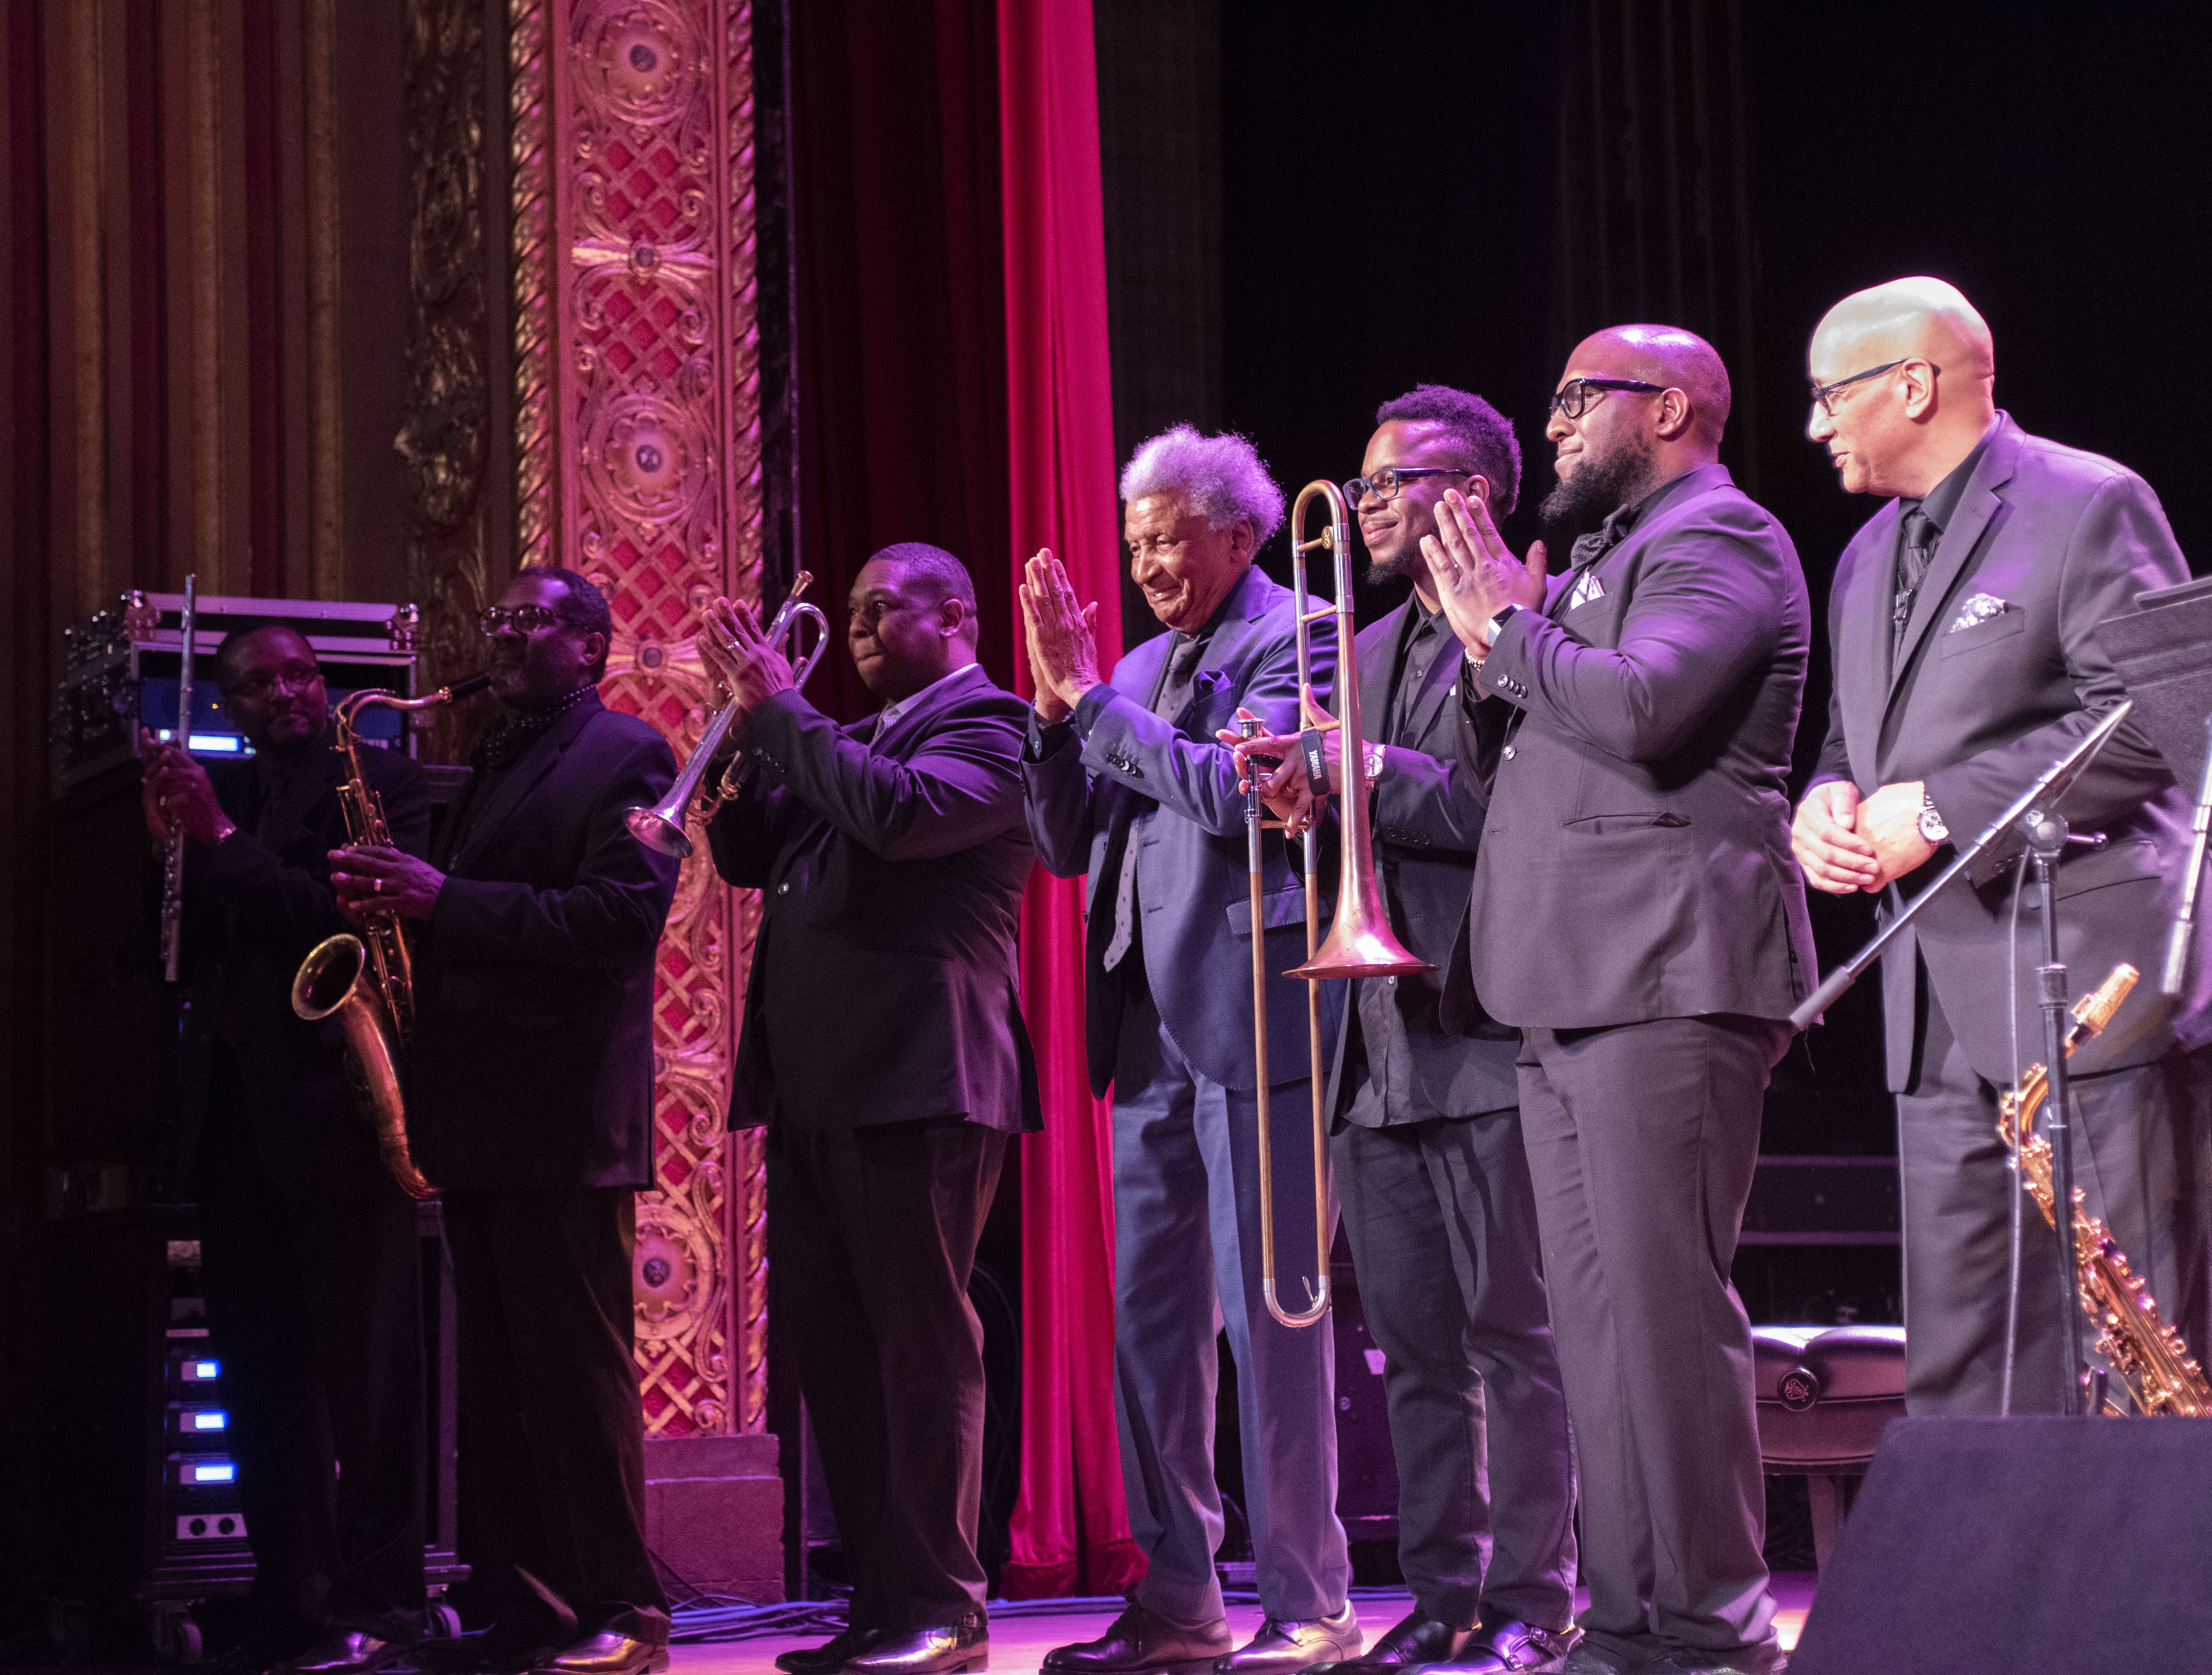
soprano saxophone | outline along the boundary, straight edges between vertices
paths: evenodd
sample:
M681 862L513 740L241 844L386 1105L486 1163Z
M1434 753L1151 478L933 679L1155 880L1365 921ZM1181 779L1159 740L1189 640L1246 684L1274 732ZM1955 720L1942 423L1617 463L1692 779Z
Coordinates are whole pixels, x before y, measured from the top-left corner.
M2097 1349L2124 1382L2138 1413L2202 1417L2212 1412L2212 1388L2176 1327L2161 1321L2155 1301L2100 1220L2085 1213L2081 1190L2075 1189L2072 1226L2080 1305L2098 1330ZM2048 1068L2039 1064L2028 1069L2019 1088L2001 1096L1997 1132L2018 1159L2025 1188L2054 1229L2057 1227L2050 1148L2046 1139L2028 1134L2034 1116L2048 1093ZM2137 968L2122 962L2099 989L2076 1003L2063 1047L2069 1059L2079 1040L2101 1033L2139 978Z
M410 1154L398 1057L413 1026L415 1013L411 960L404 927L395 914L368 917L359 936L347 932L327 938L310 952L296 972L290 995L294 1011L310 1022L337 1015L362 1078L382 1160L400 1186L413 1198L428 1198L437 1191L416 1167ZM416 712L469 697L490 684L489 673L474 675L417 700L377 690L354 692L341 701L333 712L337 744L348 773L337 789L350 846L389 845L392 840L380 800L363 773L356 718L363 709L378 707Z

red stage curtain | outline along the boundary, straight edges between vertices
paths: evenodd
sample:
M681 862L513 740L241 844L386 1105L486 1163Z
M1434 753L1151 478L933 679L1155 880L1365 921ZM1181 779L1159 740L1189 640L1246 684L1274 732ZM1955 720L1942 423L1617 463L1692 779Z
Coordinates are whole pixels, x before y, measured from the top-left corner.
M1065 562L1079 596L1099 600L1098 636L1109 663L1121 645L1115 467L1092 15L1089 0L999 0L998 46L1011 524L1016 581L1028 553L1048 545ZM1024 1367L1021 1483L1005 1587L1009 1598L1111 1592L1141 1575L1145 1561L1128 1534L1113 1404L1111 1128L1108 1106L1091 1097L1085 1063L1081 881L1053 880L1039 868L1032 877L1023 917L1024 1004L1040 1073L1047 1128L1022 1143ZM1017 614L1014 653L1019 691L1032 695Z

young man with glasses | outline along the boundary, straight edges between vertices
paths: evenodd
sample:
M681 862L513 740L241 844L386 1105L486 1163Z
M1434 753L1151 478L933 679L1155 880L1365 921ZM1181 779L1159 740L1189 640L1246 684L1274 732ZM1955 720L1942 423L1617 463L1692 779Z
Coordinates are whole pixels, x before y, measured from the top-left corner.
M471 781L428 862L384 848L346 848L332 854L333 878L348 915L397 912L414 936L417 1012L407 1088L414 1158L441 1192L456 1290L468 1493L476 1513L472 1583L495 1617L486 1636L422 1648L441 1672L629 1675L667 1666L668 1606L642 1538L642 1420L632 1353L635 1192L653 1185L654 956L676 885L677 862L635 842L623 819L628 807L656 804L674 779L673 756L657 731L599 699L612 629L607 600L586 578L562 569L523 570L482 618L501 715L475 750Z
M342 1036L301 1020L289 1001L295 972L315 944L343 929L328 853L348 837L337 789L347 770L331 736L325 680L308 642L290 628L272 624L230 634L214 659L227 716L255 754L206 770L177 741L143 740L147 824L157 838L173 823L184 830L192 1011L210 1057L210 1094L193 1154L179 1163L198 1204L204 1276L228 1422L220 1436L234 1459L254 1568L249 1634L220 1661L245 1675L276 1666L290 1675L367 1675L404 1654L423 1629L422 1392L416 1208L380 1162L371 1127L359 1117ZM368 748L362 768L400 849L418 855L428 839L430 808L422 773L404 754Z
M1717 456L1730 401L1727 372L1709 344L1679 328L1632 325L1595 333L1572 352L1547 426L1561 483L1544 507L1548 520L1601 527L1573 541L1565 573L1549 576L1542 543L1515 561L1481 500L1449 490L1422 552L1469 666L1461 676L1462 760L1479 762L1491 744L1478 702L1487 694L1510 705L1474 875L1467 942L1474 996L1489 1015L1521 1026L1519 1106L1583 1505L1580 1572L1592 1595L1569 1672L1772 1672L1782 1665L1762 1550L1765 1510L1749 1327L1729 1274L1757 1157L1764 1087L1792 1035L1787 1020L1816 975L1802 885L1789 859L1786 780L1810 643L1807 587L1787 533L1735 485Z
M2185 582L2189 572L2152 490L2115 462L2027 435L1994 405L1994 348L1987 325L1954 286L1922 277L1847 296L1826 314L1810 343L1811 437L1827 450L1847 491L1891 497L1844 550L1829 611L1835 682L1826 745L1792 833L1807 880L1829 893L1878 892L1892 912L1949 862L1954 838L1977 832L2126 695L2095 630L2144 591ZM2012 1174L1993 1125L1996 1098L2041 1051L2033 895L2015 944L2008 913L2022 845L2008 836L1917 917L1882 959L1888 1079L1899 1104L1909 1412L1994 1415L2005 1406ZM2212 1171L2212 965L2197 955L2182 1004L2166 1008L2146 984L2072 1060L2075 1178L2172 1324L2202 1356L2212 1317L2203 1185ZM2124 725L2068 793L2063 810L2077 831L2104 833L2102 850L2069 849L2058 865L2060 954L2078 996L2124 960L2155 971L2189 849L2189 801L2143 732ZM2056 1236L2033 1211L2026 1216L2009 1410L2059 1411L2066 1392L2064 1314L2054 1283Z
M1419 549L1448 488L1508 515L1520 492L1521 452L1509 422L1479 395L1426 384L1379 408L1359 477L1344 485L1369 554L1370 580L1410 580L1412 597L1359 634L1357 647L1377 886L1394 928L1434 973L1357 981L1334 1050L1332 1160L1366 1324L1384 1355L1384 1386L1399 1477L1399 1558L1415 1608L1358 1660L1318 1666L1315 1675L1381 1675L1420 1665L1468 1675L1557 1667L1574 1642L1574 1477L1566 1410L1548 1318L1534 1202L1517 1109L1518 1031L1478 1014L1448 1027L1439 1012L1450 957L1464 920L1488 794L1487 775L1458 761L1460 650ZM1305 767L1296 736L1240 742L1237 752L1281 761L1261 789L1277 814L1301 826L1310 813ZM1343 789L1339 734L1326 734L1330 792ZM1502 726L1507 706L1491 703L1489 721Z

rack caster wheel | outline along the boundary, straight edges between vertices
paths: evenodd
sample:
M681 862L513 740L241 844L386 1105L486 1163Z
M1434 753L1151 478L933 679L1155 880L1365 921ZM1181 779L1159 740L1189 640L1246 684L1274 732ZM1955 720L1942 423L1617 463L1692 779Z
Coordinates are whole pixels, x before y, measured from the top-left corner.
M426 1610L426 1618L428 1635L433 1638L452 1639L460 1636L465 1630L459 1612L452 1605L440 1602L432 1602Z
M157 1660L165 1665L187 1665L200 1662L204 1650L201 1629L192 1621L187 1610L157 1611L152 1615L151 1634Z

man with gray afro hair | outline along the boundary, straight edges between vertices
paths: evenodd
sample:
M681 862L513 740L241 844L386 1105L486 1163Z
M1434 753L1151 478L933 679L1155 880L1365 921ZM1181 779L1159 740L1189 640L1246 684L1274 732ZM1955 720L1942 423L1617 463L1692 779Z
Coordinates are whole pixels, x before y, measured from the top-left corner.
M1054 1649L1042 1662L1050 1675L1125 1675L1212 1664L1224 1675L1277 1675L1356 1655L1362 1647L1337 1499L1330 1333L1292 1329L1273 1316L1259 1259L1258 1075L1269 1081L1276 1215L1290 1227L1314 1204L1305 984L1281 975L1304 959L1305 898L1286 844L1270 834L1262 849L1259 919L1268 1063L1255 1064L1252 885L1239 769L1216 734L1247 712L1275 734L1297 731L1299 704L1295 600L1253 563L1254 552L1283 520L1283 496L1249 441L1179 426L1143 444L1121 480L1132 576L1169 632L1145 640L1103 677L1091 616L1049 551L1030 559L1020 592L1036 698L1024 757L1030 824L1040 860L1055 876L1086 878L1086 1045L1093 1093L1113 1091L1116 1403L1130 1529L1148 1565L1127 1610L1098 1639ZM1249 1520L1264 1621L1246 1646L1231 1640L1213 1558L1224 1527L1212 1456L1218 1318L1234 1355ZM1312 1247L1286 1238L1280 1289L1295 1299L1311 1281ZM1316 624L1311 678L1324 696L1335 670L1334 635ZM1322 984L1321 1029L1334 1041L1342 1011L1341 984Z
M1121 474L1119 490L1125 503L1163 493L1180 493L1188 509L1204 516L1212 528L1220 529L1241 518L1252 524L1255 550L1264 545L1283 521L1285 498L1252 442L1233 431L1207 436L1188 424L1178 424L1147 440L1138 448Z

